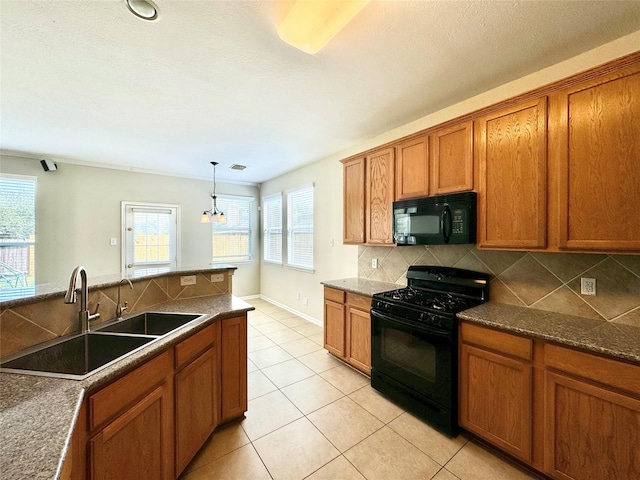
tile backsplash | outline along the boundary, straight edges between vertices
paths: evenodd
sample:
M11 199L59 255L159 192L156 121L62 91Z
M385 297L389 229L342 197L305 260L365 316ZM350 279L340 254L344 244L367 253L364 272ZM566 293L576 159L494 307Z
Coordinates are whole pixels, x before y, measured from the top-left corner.
M62 296L57 297L7 308L0 308L0 357L4 357L25 348L68 334L81 331L78 320L79 304L65 304ZM170 300L174 300L227 293L231 293L232 284L230 275L225 275L223 281L211 282L208 275L198 273L195 285L180 286L180 275L170 275L140 280L132 280L133 290L127 283L121 286L121 303L128 302L128 308L124 315L147 310L153 306ZM101 316L91 323L92 328L114 319L117 299L117 286L89 290L88 304L91 312L97 309Z
M591 318L599 318L614 322L640 326L640 255L623 255L494 251L478 250L474 245L442 245L436 246L381 247L360 246L358 253L358 277L406 285L406 271L409 265L443 265L484 272L492 276L490 287L490 301ZM596 296L580 295L580 277L596 278ZM378 262L378 268L374 269L370 266L374 257Z

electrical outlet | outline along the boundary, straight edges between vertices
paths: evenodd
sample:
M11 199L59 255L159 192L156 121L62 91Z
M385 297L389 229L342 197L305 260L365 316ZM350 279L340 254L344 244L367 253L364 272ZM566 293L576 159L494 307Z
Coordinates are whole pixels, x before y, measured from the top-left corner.
M596 278L581 278L581 294L585 295L596 296Z
M300 301L301 299L301 293L299 292L297 292L297 300Z
M376 269L378 268L378 261L375 257L371 262L371 268Z
M303 297L303 303L305 306L308 305L308 297L304 296L306 297Z
M334 245L334 240L332 237L329 241L329 247L333 247Z
M224 274L212 274L211 277L211 282L213 283L220 282L224 281Z
M195 285L196 283L196 277L195 275L191 275L189 276L181 276L180 279L180 285L183 286Z

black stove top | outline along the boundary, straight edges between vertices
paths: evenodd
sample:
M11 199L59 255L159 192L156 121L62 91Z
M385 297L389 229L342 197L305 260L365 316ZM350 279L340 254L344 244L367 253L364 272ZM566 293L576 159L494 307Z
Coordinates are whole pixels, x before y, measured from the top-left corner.
M449 267L431 266L411 266L407 272L408 286L400 289L375 294L372 299L372 309L394 316L403 320L417 322L447 329L453 329L457 323L455 314L459 312L478 305L488 300L489 284L489 275L483 273Z

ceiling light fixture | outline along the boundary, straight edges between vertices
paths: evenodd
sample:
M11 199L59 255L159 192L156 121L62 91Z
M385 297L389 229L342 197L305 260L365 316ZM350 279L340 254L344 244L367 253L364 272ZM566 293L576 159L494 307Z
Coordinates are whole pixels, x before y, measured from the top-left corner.
M368 4L370 0L344 0L340 1L312 0L297 0L292 8L284 18L277 31L280 38L287 43L309 54L315 54L339 32Z
M215 168L218 162L210 162L213 167L213 190L211 196L213 200L213 208L202 212L200 223L209 223L213 222L222 223L226 223L226 218L223 212L218 210L216 200L217 202L216 189L216 183Z
M151 2L147 0L124 0L127 7L132 14L141 19L147 21L155 21L158 17L158 10L156 6Z

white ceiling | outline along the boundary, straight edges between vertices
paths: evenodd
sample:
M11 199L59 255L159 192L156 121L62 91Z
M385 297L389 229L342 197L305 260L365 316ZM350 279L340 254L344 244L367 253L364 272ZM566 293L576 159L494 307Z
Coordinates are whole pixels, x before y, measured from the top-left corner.
M161 18L152 24L133 17L121 0L0 0L1 37L0 148L6 153L91 163L207 179L211 179L210 161L218 161L217 180L260 183L307 163L313 162L440 109L640 29L640 1L373 1L316 56L307 55L282 42L276 34L277 25L291 6L291 1L227 1L155 0ZM242 173L228 169L234 162L248 166Z

